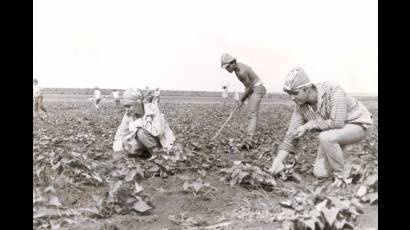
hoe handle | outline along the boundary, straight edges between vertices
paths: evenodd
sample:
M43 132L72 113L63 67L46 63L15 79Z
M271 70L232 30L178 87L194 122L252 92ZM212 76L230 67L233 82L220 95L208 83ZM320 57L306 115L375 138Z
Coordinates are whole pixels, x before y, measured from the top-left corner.
M224 123L212 139L213 140L217 137L218 137L221 132L226 125L230 120L235 112L239 109L239 106L236 106L230 114L226 121Z

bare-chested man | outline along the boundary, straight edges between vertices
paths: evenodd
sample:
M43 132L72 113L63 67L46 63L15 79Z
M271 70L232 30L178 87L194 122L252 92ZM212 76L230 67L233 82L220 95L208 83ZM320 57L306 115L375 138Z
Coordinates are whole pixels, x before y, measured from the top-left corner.
M266 93L266 89L260 79L255 73L252 68L242 63L236 61L236 59L228 54L224 53L221 57L221 67L225 69L231 74L234 70L238 79L244 84L245 88L245 92L241 98L240 102L240 106L242 106L245 100L249 98L248 115L248 123L247 132L251 139L254 135L257 127L259 107L262 99Z

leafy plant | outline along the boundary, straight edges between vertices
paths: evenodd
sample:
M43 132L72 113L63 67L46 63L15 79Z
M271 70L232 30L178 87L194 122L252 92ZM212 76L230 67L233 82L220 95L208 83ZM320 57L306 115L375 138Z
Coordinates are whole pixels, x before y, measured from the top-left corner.
M250 165L250 164L238 161L230 168L226 169L222 169L221 172L226 175L220 179L228 183L232 186L236 184L249 184L253 186L259 186L263 185L274 186L276 185L275 179L268 173L265 172L257 166Z

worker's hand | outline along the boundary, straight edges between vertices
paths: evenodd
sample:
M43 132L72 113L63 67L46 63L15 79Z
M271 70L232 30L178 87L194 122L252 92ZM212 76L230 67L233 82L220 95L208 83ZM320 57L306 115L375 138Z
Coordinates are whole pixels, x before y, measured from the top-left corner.
M305 125L301 125L303 126L299 126L293 133L293 137L297 139L301 138L308 130L308 127Z
M240 100L238 104L238 108L241 108L243 106L244 102L245 101Z
M276 157L273 161L271 168L270 167L268 171L272 174L275 175L277 174L285 168L283 164L281 159L277 158Z
M286 167L283 165L283 161L285 160L289 153L288 152L283 150L279 150L278 154L277 155L274 159L272 163L272 165L268 172L270 172L274 175L275 175L284 169Z
M311 120L313 121L309 121L303 125L306 127L307 127L308 132L310 130L316 129L318 128L318 124L316 120Z
M129 129L131 132L135 132L137 130L142 127L143 123L142 125L142 119L138 119L133 122L129 123Z

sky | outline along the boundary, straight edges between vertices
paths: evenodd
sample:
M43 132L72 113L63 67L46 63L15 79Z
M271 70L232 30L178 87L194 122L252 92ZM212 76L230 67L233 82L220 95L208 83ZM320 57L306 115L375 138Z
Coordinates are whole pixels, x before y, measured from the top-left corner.
M373 0L242 0L209 0L205 1L185 0L110 0L33 0L33 78L37 78L43 87L86 88L98 86L102 88L159 87L165 90L221 91L222 82L229 82L229 90L242 92L244 88L233 73L229 73L220 67L221 54L226 52L235 57L238 61L250 66L261 79L269 92L280 92L287 73L296 66L303 68L313 82L334 81L340 84L347 92L358 93L378 94L378 2Z

